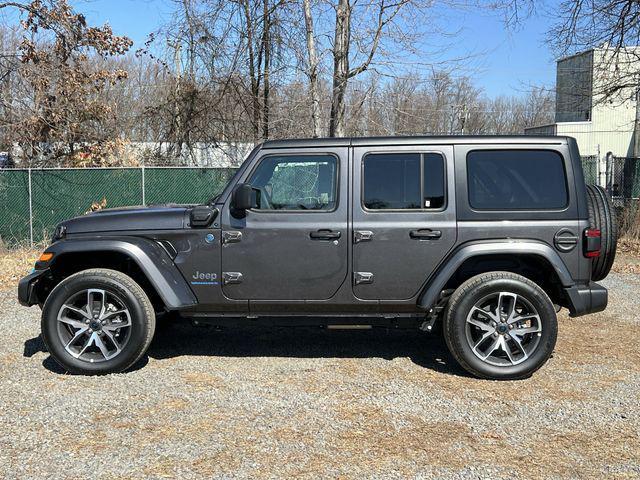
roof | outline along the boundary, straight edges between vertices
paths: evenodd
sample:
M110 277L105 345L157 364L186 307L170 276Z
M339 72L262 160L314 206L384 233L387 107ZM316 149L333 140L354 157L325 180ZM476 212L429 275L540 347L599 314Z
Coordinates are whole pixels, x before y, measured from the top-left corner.
M555 136L533 136L529 135L511 136L459 136L400 136L378 137L354 137L332 138L270 140L264 142L260 147L267 149L326 147L373 146L398 145L444 145L469 144L567 144L567 137Z
M556 64L567 60L586 55L591 54L595 52L608 52L606 51L615 52L635 52L640 49L640 45L629 45L618 48L619 47L611 47L603 46L595 48L590 48L585 50L561 57L556 60Z

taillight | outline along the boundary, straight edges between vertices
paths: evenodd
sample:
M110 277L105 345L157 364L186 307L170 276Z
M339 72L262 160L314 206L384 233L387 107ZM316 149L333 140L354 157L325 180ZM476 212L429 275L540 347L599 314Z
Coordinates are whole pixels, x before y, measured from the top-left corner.
M584 237L584 256L588 258L592 258L600 256L601 244L601 231L598 229L586 229Z

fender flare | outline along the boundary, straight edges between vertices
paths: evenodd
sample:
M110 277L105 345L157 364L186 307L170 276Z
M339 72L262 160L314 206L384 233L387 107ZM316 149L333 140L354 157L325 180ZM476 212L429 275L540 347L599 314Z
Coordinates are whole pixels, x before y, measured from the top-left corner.
M566 266L556 251L546 243L532 240L517 240L506 239L502 240L489 241L466 244L454 251L440 266L437 271L429 280L425 289L418 298L418 305L421 309L428 310L435 304L438 297L446 284L460 266L469 258L495 254L519 254L536 255L549 262L557 274L564 288L571 288L575 283Z
M52 266L57 258L66 254L96 252L115 252L123 254L135 262L155 289L166 306L170 310L176 310L195 305L197 300L187 283L165 250L157 243L151 240L139 237L103 237L99 239L78 238L62 240L51 245L45 250L54 254Z

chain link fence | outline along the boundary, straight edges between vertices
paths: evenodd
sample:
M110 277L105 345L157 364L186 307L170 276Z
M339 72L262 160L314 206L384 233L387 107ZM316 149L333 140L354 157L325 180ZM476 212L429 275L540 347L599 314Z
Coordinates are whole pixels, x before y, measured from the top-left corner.
M631 200L636 200L640 198L640 158L628 157L618 157L611 155L605 157L591 156L582 156L582 164L586 183L599 185L605 188L611 196L615 205L620 206Z
M39 243L48 239L59 222L86 213L94 202L100 204L104 198L107 208L136 205L147 205L163 203L202 203L220 192L236 171L232 168L166 167L138 167L132 168L24 169L0 169L0 242L7 246ZM582 162L586 183L602 185L609 192L616 206L623 206L630 201L640 199L640 158L584 156Z
M0 170L0 239L4 245L36 244L49 238L56 224L66 219L86 213L94 202L99 204L105 201L107 208L136 205L147 205L163 203L201 203L220 193L236 169L227 168L141 167L137 168L46 169L12 169Z
M607 186L613 198L628 199L636 199L640 198L640 159L629 157L611 157L607 170Z
M581 156L585 182L587 184L599 184L599 161L600 161L598 156L592 155L594 156Z

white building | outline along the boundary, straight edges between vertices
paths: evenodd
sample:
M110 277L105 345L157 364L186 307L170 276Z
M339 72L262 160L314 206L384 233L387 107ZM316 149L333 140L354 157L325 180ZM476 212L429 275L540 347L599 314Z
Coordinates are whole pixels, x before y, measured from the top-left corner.
M525 129L525 134L534 135L550 135L571 136L577 139L581 156L596 156L603 159L609 152L618 157L633 157L634 135L634 128L636 113L635 93L628 88L622 90L616 95L616 99L603 101L602 92L612 80L616 68L640 70L640 63L635 59L640 47L635 47L625 56L635 60L616 62L608 62L610 50L603 48L591 50L561 59L557 62L555 123L549 125L537 126Z

